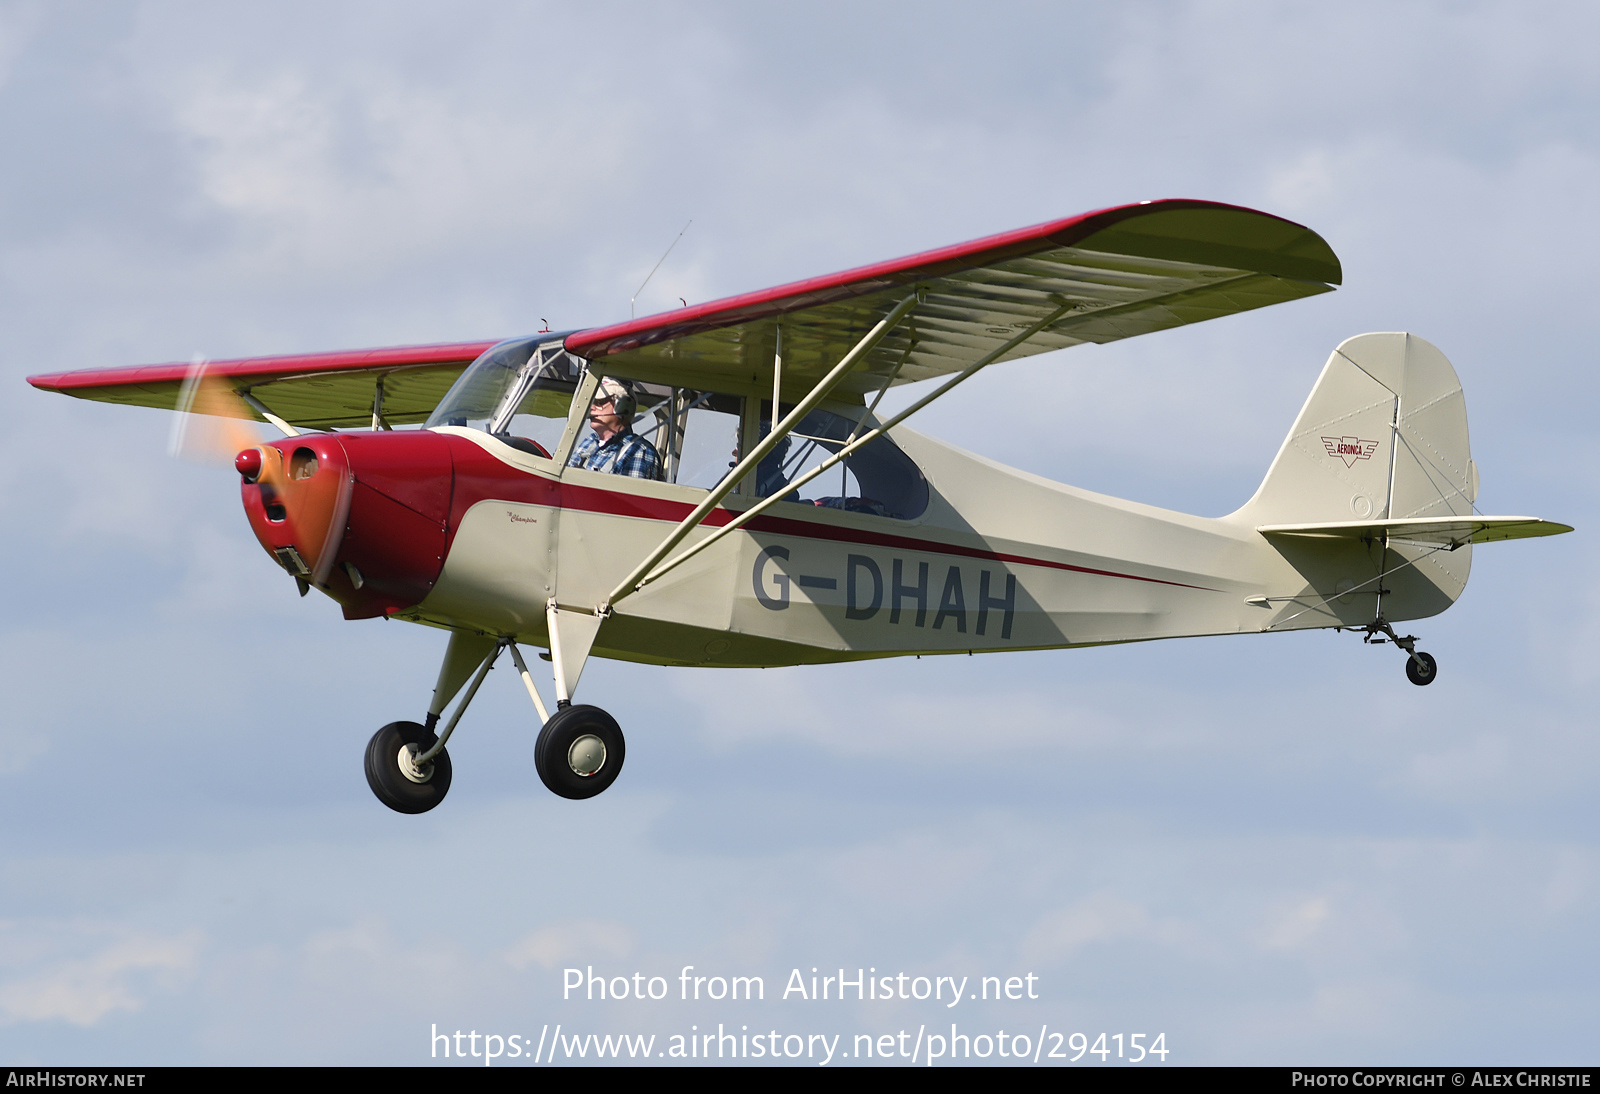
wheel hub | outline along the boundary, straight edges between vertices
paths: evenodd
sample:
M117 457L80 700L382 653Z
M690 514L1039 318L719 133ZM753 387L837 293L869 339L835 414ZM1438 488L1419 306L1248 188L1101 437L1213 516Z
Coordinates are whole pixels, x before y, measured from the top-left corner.
M431 780L434 774L434 765L429 763L419 768L415 762L415 757L423 751L416 744L405 744L398 752L397 765L401 775L412 783L423 784Z
M595 734L583 734L574 740L568 751L567 760L570 768L577 775L587 777L596 774L604 765L606 758L606 749L603 741Z

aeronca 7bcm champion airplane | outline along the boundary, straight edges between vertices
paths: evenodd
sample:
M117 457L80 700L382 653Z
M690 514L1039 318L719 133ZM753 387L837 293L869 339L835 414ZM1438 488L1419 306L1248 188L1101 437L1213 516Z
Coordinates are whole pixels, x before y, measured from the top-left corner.
M244 509L259 541L301 588L329 595L350 619L389 617L445 628L450 638L425 721L386 724L368 744L365 773L377 797L398 812L423 813L444 798L452 773L445 743L499 654L510 652L543 723L534 752L539 777L559 796L589 798L612 784L624 762L624 734L605 710L570 702L588 656L672 665L780 666L904 655L1053 648L1190 636L1343 627L1403 649L1411 682L1429 684L1436 662L1392 625L1442 612L1464 591L1473 543L1570 531L1537 518L1479 516L1462 390L1450 362L1431 344L1405 333L1360 334L1335 348L1255 496L1233 514L1212 520L1110 498L1014 471L900 427L906 417L995 363L1088 342L1103 343L1330 291L1342 279L1338 258L1315 232L1273 216L1221 204L1176 199L1113 208L883 263L601 328L500 341L72 372L31 378L32 385L71 396L271 422L286 438L238 452ZM556 710L547 711L518 644L548 649ZM938 379L930 391L888 418L876 411L891 386Z

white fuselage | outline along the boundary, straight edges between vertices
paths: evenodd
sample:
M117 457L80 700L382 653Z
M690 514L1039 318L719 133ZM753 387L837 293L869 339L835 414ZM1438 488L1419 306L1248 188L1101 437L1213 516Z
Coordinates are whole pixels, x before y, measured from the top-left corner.
M1008 468L902 428L893 437L925 474L931 491L927 510L913 521L784 502L615 605L594 642L596 655L667 664L769 666L899 655L1060 647L1201 635L1363 624L1374 619L1382 547L1360 544L1295 545L1293 557L1257 531L1247 511L1216 519L1186 515L1073 488ZM487 497L464 511L435 589L405 617L547 644L546 605L591 609L705 497L704 490L569 468L517 451L474 429L446 429L473 442L507 468L549 482L541 504ZM1427 577L1428 558L1383 580L1387 619L1414 618L1443 610L1454 598ZM736 494L685 542L690 545L755 501ZM1391 548L1389 569L1413 559Z

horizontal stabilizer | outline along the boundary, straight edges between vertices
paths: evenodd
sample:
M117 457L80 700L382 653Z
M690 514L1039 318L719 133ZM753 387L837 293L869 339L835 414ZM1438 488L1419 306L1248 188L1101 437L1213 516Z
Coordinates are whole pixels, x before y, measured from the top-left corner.
M1404 520L1335 522L1264 525L1257 528L1262 535L1341 539L1402 541L1446 545L1453 548L1468 544L1554 535L1574 531L1571 526L1526 516L1467 517L1446 516Z

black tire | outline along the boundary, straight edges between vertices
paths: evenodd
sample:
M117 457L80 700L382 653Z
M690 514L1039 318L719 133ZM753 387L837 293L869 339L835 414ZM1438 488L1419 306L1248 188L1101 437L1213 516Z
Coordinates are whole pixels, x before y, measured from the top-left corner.
M1406 673L1409 680L1415 685L1424 686L1432 683L1437 678L1437 667L1435 659L1428 653L1418 651L1413 657L1407 657ZM1419 667L1418 661L1423 662Z
M400 813L418 814L431 810L443 800L451 784L452 768L447 751L443 750L430 762L431 776L423 783L414 782L403 774L399 765L399 752L406 745L415 745L420 751L432 747L438 738L418 723L402 721L388 724L375 733L366 749L364 766L367 780L374 793L383 804Z
M549 790L565 798L579 800L596 796L608 788L620 773L625 755L624 737L615 719L601 708L587 705L576 705L557 710L541 729L535 747L535 762L539 776ZM598 765L586 774L583 770L598 761Z

